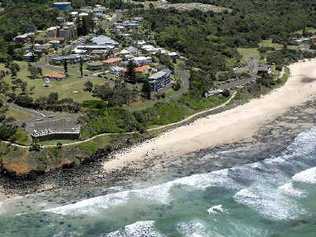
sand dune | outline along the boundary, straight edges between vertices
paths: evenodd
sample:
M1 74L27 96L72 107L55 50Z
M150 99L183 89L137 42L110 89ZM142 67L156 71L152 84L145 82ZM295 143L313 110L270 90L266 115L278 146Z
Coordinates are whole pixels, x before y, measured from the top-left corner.
M316 95L316 60L295 63L290 66L291 76L284 86L260 98L252 100L248 103L230 110L217 114L208 116L197 120L189 125L180 127L165 133L140 145L135 146L124 152L115 154L113 159L104 163L104 169L109 170L118 169L138 161L142 161L146 156L150 158L161 155L178 156L218 145L226 144L250 138L255 134L258 129L287 111L292 107L303 103L309 100Z

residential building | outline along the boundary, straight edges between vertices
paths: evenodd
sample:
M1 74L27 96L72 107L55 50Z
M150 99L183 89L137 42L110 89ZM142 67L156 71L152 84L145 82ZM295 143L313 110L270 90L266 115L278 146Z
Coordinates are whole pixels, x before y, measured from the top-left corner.
M58 10L63 11L70 11L72 10L72 6L71 2L55 2L54 4L53 2L53 7Z
M35 34L36 33L31 32L33 33L27 33L20 35L16 36L14 39L14 40L16 43L20 43L23 44L31 41Z
M132 46L130 46L120 51L119 54L124 55L129 55L138 54L139 50L136 48Z
M151 75L148 79L148 80L150 84L151 89L153 92L157 92L171 84L171 79L170 79L172 71L168 69L165 69Z
M118 57L111 57L113 58L108 58L108 59L103 61L104 64L109 65L118 65L122 60L122 58Z
M97 59L102 60L106 59L109 53L109 50L92 50L90 53L90 57L94 59Z
M126 72L126 68L117 66L114 66L110 67L111 72L115 75L117 76L121 76L125 74Z
M82 60L86 61L86 57L78 54L69 54L71 55L62 56L58 56L52 57L49 59L50 63L58 65L63 64L65 60L69 63L79 63L81 59Z
M93 37L91 40L92 43L98 45L111 45L116 46L120 44L116 41L107 36L103 35L101 35L99 36Z
M101 62L91 62L87 63L87 69L92 71L101 70L103 67L103 63Z
M141 56L139 57L135 57L131 60L138 66L139 66L147 64L151 64L152 62L152 58L150 57Z
M160 50L160 49L148 44L149 45L143 45L141 48L147 53L151 54L155 54L159 52Z
M115 46L111 45L94 45L91 44L87 45L79 45L75 48L81 50L86 50L90 52L94 50L106 50L111 51L115 49Z
M36 55L32 52L27 52L27 53L23 55L23 59L26 61L30 62L34 62L36 57Z
M135 73L146 74L148 74L150 69L151 69L150 65L143 65L138 67L137 67L134 69Z

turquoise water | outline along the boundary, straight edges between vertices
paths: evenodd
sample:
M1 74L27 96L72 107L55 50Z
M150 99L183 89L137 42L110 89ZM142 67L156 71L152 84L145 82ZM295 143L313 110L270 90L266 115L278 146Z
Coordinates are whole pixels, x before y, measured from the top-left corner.
M127 190L122 187L113 187L108 194L87 199L62 205L54 205L45 194L38 194L12 199L0 204L0 236L10 237L15 236L50 236L61 237L65 236L104 237L158 237L162 236L183 237L262 237L266 236L277 237L290 237L295 236L312 237L316 236L316 128L300 133L281 155L273 157L268 157L263 161L207 173L193 175L157 185Z

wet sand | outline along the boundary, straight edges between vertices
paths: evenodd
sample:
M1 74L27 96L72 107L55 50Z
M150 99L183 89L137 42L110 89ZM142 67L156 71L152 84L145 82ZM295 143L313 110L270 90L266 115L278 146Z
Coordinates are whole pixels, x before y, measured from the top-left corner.
M113 160L104 162L103 166L105 171L109 171L133 166L134 162L139 162L160 156L176 157L204 149L251 139L261 127L267 124L286 112L291 108L302 104L312 99L316 94L316 60L304 62L297 62L289 66L291 74L286 84L280 88L273 91L267 95L252 100L248 103L218 114L211 115L197 120L191 124L174 129L144 143L135 146L123 152L114 154Z

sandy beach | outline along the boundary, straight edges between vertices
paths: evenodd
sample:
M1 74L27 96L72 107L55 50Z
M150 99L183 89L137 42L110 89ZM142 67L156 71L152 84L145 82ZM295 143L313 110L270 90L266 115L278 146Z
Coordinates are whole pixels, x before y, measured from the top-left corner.
M125 166L131 165L136 162L140 162L146 158L153 158L160 155L171 156L179 156L196 151L216 146L240 141L246 139L250 139L257 132L259 128L270 122L289 110L291 107L299 105L309 100L316 95L316 59L311 61L299 62L290 65L290 77L285 85L260 98L254 99L245 104L218 114L211 115L197 120L187 126L183 126L167 132L159 136L144 143L135 146L123 152L115 154L113 159L104 163L104 170L109 171L115 169L119 169Z

